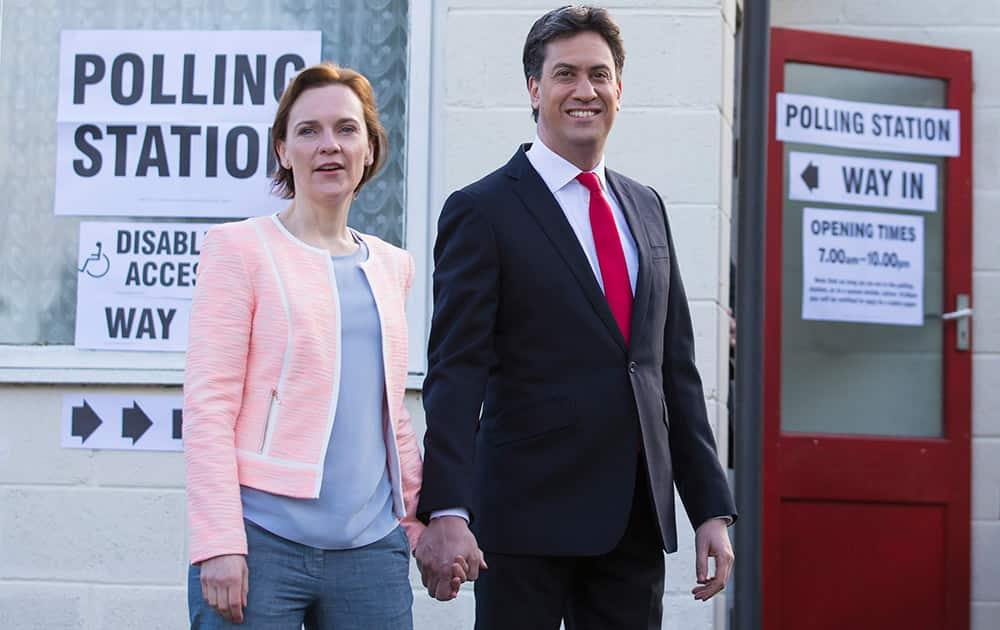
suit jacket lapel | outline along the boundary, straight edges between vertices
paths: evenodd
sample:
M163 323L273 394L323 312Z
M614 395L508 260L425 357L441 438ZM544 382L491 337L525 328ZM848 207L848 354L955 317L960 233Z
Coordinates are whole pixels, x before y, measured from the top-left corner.
M631 320L632 340L638 339L637 335L646 319L645 314L648 308L651 290L651 264L649 254L650 250L647 231L645 225L640 216L639 210L626 182L619 174L606 168L606 177L609 185L620 203L637 249L639 267L636 282Z
M556 250L564 260L598 315L622 349L627 350L624 339L584 252L564 213L545 183L531 165L525 154L526 144L515 155L507 165L506 173L513 181L513 190L544 231Z

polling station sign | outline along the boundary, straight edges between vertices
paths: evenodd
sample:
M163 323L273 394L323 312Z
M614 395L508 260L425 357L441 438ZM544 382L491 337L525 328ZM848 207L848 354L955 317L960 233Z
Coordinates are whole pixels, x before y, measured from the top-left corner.
M899 153L956 157L960 152L960 112L956 110L849 101L789 93L777 93L775 119L776 138L781 141Z
M934 163L862 158L850 156L791 151L788 155L788 197L793 200L904 209L931 212L936 211L938 196L938 170Z
M130 223L85 221L80 224L75 344L78 348L112 350L185 351L187 342L189 313L196 277L201 243L211 223Z
M826 210L806 207L803 212L802 242L803 246L803 278L802 319L918 326L923 324L924 217L904 214L845 210Z
M270 143L270 126L282 91L297 71L320 61L321 31L134 31L68 30L61 33L57 142L55 213L59 215L178 217L245 217L275 212L284 202L271 195L268 174L274 165Z

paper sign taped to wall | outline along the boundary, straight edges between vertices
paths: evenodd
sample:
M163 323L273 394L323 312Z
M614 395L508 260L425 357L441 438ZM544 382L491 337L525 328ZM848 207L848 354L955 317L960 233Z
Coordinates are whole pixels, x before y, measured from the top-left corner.
M63 395L61 422L60 443L63 448L169 451L182 451L183 425L183 396L179 394L154 394L120 395L98 394L91 392L71 392Z
M75 346L88 349L123 350L183 351L186 347L189 312L194 289L201 243L211 223L155 223L81 222L77 270L77 298Z
M61 33L55 205L56 215L172 217L249 217L278 211L285 202L270 194L269 172L275 167L269 128L284 88L299 70L320 62L321 31L198 31L68 30Z

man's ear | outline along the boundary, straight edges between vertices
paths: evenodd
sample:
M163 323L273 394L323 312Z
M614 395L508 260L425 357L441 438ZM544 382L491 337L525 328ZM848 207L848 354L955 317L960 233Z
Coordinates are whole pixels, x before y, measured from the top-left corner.
M622 92L622 82L620 78L618 78L616 88L616 110L621 110Z
M529 76L527 80L527 87L531 103L532 109L538 110L540 103L540 82L534 77Z

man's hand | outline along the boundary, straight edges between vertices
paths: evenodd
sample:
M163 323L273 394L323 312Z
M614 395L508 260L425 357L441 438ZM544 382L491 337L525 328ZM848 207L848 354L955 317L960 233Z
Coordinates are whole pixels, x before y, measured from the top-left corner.
M704 601L710 599L724 588L729 578L734 560L734 556L727 530L727 523L721 518L711 518L698 527L696 531L696 575L698 586L691 590L696 600ZM715 557L715 575L710 578L708 574L708 557Z
M440 601L448 601L456 597L463 580L473 581L477 579L480 568L487 568L482 553L465 520L457 516L443 516L431 520L430 524L420 536L415 551L417 565L420 570L423 584L427 589L430 596Z
M241 624L243 620L243 609L247 604L248 582L248 568L244 555L222 555L203 561L200 565L200 579L203 596L210 606L230 623Z

